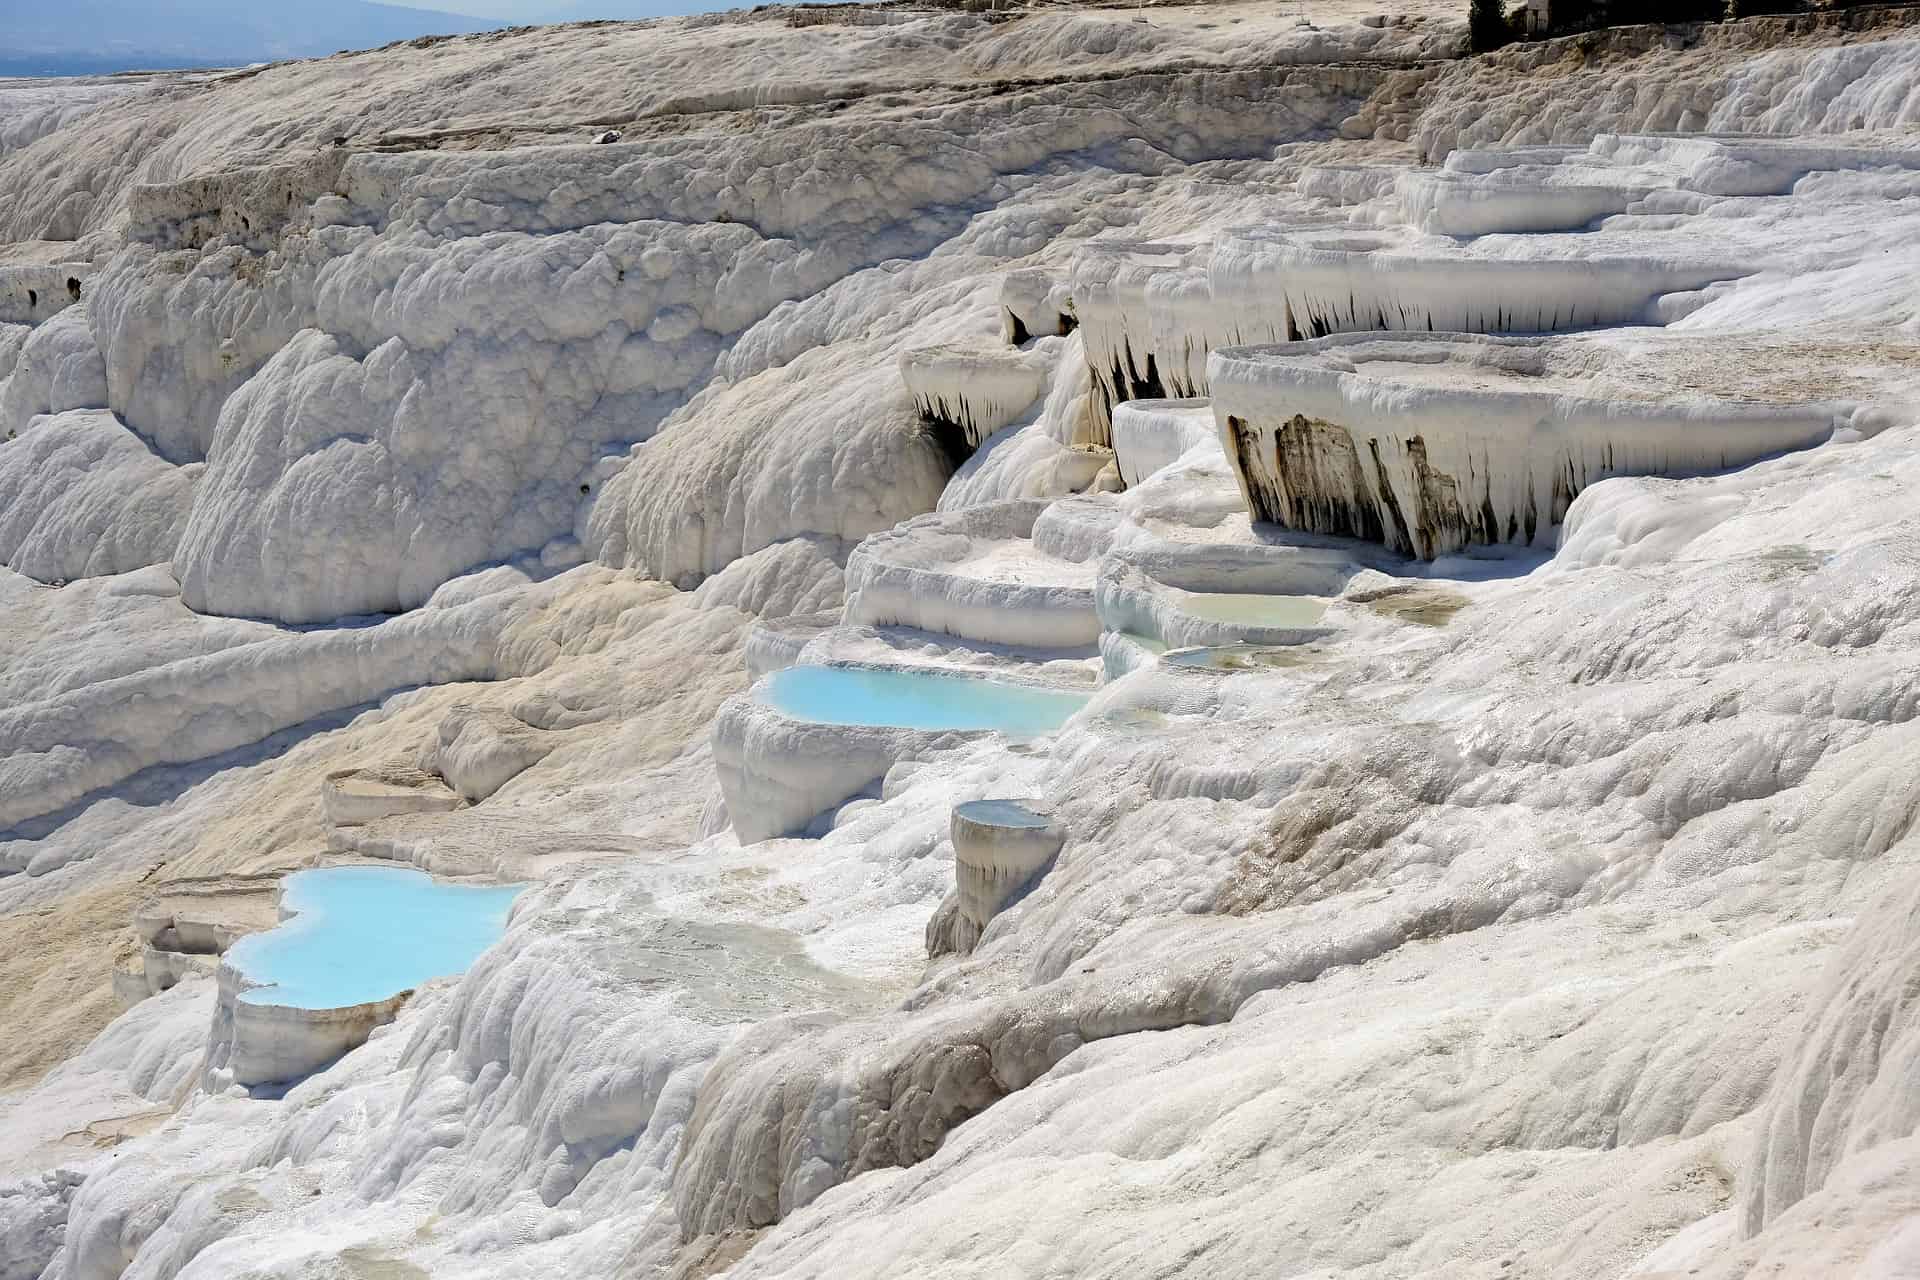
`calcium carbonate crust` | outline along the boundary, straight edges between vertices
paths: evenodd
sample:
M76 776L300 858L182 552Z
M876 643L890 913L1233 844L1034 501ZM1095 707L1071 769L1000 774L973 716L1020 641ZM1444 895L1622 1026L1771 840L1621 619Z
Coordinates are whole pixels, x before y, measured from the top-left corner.
M1304 16L1226 1L1140 10L786 10L513 32L141 84L0 83L0 868L0 1068L0 1274L75 1280L359 1275L516 1276L1423 1275L1900 1274L1914 1263L1910 1015L1920 476L1920 190L1912 141L1920 46L1897 10L1608 31L1466 58L1459 5L1312 0ZM217 957L285 869L343 855L532 885L505 936L462 976L424 985L381 1026L223 1012ZM1047 739L801 724L769 707L752 682L801 661L1036 679L1093 696ZM954 810L1010 796L1044 809L1058 848L984 852ZM1305 474L1311 503L1436 504L1405 538L1261 501ZM1282 469L1213 419L1274 445L1296 417L1330 430ZM1445 338L1426 329L1596 325L1578 336ZM1308 596L1318 622L1265 626L1267 603L1216 596ZM1382 449L1373 472L1337 469L1332 428ZM1318 327L1386 330L1261 352ZM1460 352L1548 353L1521 371ZM1407 367L1367 379L1363 347Z

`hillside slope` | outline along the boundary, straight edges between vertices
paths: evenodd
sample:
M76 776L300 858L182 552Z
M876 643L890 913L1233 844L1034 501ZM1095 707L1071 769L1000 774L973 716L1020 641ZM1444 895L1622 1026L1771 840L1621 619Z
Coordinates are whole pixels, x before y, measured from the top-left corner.
M1894 1275L1911 1266L1916 677L1920 677L1920 40L1898 10L1603 33L1467 59L1453 10L1237 2L1146 10L830 8L489 33L222 75L0 86L0 1102L0 1276L1316 1276ZM390 863L527 888L503 936L466 974L424 984L362 1045L295 1081L250 1075L237 1039L230 936L263 927L287 871ZM950 689L969 716L1045 694L1080 709L1035 733L861 722L846 683L801 715L773 673L876 668ZM1057 842L1036 858L972 833L954 807L985 798L1035 805Z

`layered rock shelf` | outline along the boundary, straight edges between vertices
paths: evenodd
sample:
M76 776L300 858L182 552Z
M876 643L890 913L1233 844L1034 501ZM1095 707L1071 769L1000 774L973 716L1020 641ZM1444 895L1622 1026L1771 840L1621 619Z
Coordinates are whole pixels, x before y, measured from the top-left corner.
M403 814L445 812L460 807L463 801L438 774L401 765L378 768L357 768L334 771L322 781L321 806L327 821L334 826L356 826Z
M239 939L270 928L277 922L278 874L227 875L174 880L141 902L132 915L132 929L138 941L138 952L114 968L115 992L123 1004L131 1005L169 989L190 976L210 976L218 970L221 956Z
M0 265L0 326L15 325L32 326L49 319L82 300L84 283L96 270L89 262L60 262L48 264Z
M1025 680L994 679L949 669L842 666L797 666L774 673L757 684L752 692L727 700L713 726L711 745L722 796L735 833L745 842L804 832L814 820L866 790L902 760L919 759L996 733L1023 740L1053 732L1084 704L1087 694Z
M1114 451L1121 478L1129 486L1135 486L1197 450L1212 457L1219 452L1219 439L1209 401L1203 397L1175 400L1141 400L1122 403L1114 409L1112 433Z
M1052 367L1047 351L949 345L909 350L900 356L900 373L923 418L934 425L944 450L958 463L970 456L987 438L1026 414L1045 393Z
M1198 300L1204 309L1205 272L1195 261L1200 254L1193 246L1153 242L1101 241L1083 247L1073 258L1071 292L1093 390L1089 403L1093 444L1110 445L1112 408L1123 401L1203 394L1190 380L1185 338L1177 359L1153 347L1154 308L1173 308L1175 297ZM1170 321L1162 321L1164 328L1176 328Z
M1027 887L1057 854L1065 842L1066 832L1052 817L1042 802L1033 800L992 799L964 802L953 809L950 832L954 849L956 886L948 946L961 954L972 951L994 916L1017 894Z
M1238 288L1283 296L1290 339L1302 340L1349 332L1386 331L1493 333L1546 333L1605 325L1644 323L1656 318L1650 306L1663 295L1691 291L1748 273L1749 269L1732 263L1633 255L1467 256L1450 244L1402 231L1341 230L1284 235L1219 264L1218 271L1242 278Z
M1582 341L1439 335L1403 339L1351 334L1287 346L1227 349L1213 356L1214 412L1254 517L1296 529L1365 539L1426 560L1476 544L1550 544L1571 503L1588 485L1609 475L1696 475L1821 442L1843 423L1849 409L1836 403L1751 403L1641 383L1643 400L1584 396L1587 361L1603 354Z
M864 541L847 560L846 625L903 625L985 643L1043 649L1087 647L1097 641L1099 626L1093 610L1094 563L1062 558L1034 526L1049 504L1043 501L1020 500L922 516Z

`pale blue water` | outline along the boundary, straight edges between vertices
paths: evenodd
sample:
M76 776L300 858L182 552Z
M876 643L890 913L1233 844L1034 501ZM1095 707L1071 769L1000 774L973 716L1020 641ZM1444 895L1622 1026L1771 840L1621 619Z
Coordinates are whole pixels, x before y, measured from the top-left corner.
M253 981L272 985L246 991L240 998L246 1002L309 1009L336 1008L385 999L433 978L460 974L503 933L511 903L525 885L479 886L443 883L412 869L356 866L304 870L287 877L282 884L282 911L298 912L272 930L240 939L227 953L224 960Z
M932 730L995 730L1019 737L1051 733L1086 703L1091 695L1009 683L980 677L919 671L821 666L795 666L773 674L763 696L780 711L795 718L826 724L885 726Z
M1029 829L1044 828L1050 824L1051 818L1033 811L1025 801L1005 799L989 799L960 803L953 812L967 821L984 826Z

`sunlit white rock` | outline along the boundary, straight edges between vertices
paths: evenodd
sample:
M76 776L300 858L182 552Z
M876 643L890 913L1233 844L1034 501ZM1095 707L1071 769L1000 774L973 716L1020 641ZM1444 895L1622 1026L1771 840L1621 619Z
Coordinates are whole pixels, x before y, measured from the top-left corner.
M205 1068L208 1087L236 1084L245 1087L284 1084L300 1080L365 1043L374 1029L390 1022L413 993L406 991L382 1000L335 1008L311 1009L244 1000L239 997L255 985L224 963L218 971L219 998L210 1030Z
M461 806L461 798L439 776L418 770L393 767L357 768L335 771L322 782L320 800L327 821L334 826L354 826L397 815L424 812L445 812Z
M158 457L111 414L102 410L74 410L31 420L25 435L0 443L0 563L43 583L125 573L171 559L186 521L200 466L176 467Z
M35 417L78 409L106 407L109 394L104 363L89 326L87 306L68 306L51 319L30 329L16 350L10 375L0 379L0 442L28 432Z
M1014 501L926 515L864 540L848 560L845 620L850 625L903 625L989 643L1040 648L1070 648L1091 645L1099 635L1091 588L1096 566L1051 555L1034 543L1035 521L1046 507L1045 501Z
M1695 260L1601 256L1467 256L1445 241L1429 242L1401 232L1308 229L1262 242L1222 242L1210 268L1215 280L1231 279L1235 290L1255 290L1284 297L1290 336L1300 339L1365 330L1527 334L1639 321L1654 298L1744 274L1739 266ZM1229 296L1216 282L1216 295Z
M1168 388L1165 370L1153 348L1148 296L1149 284L1162 276L1186 277L1193 274L1193 246L1154 242L1100 241L1082 247L1074 256L1071 283L1076 318L1095 392L1090 402L1093 444L1109 444L1112 408L1124 401L1195 393L1192 388Z
M715 769L733 831L743 844L805 831L813 820L872 787L900 760L923 758L983 736L982 731L926 730L884 726L821 724L789 716L762 698L747 694L727 700L714 723L711 743Z
M1539 339L1494 339L1445 334L1400 340L1348 335L1288 347L1227 349L1211 359L1216 419L1254 517L1303 530L1357 537L1429 560L1472 543L1549 543L1574 498L1593 481L1609 475L1701 473L1824 441L1841 422L1847 407L1837 404L1758 404L1719 400L1679 389L1662 398L1658 384L1645 382L1638 400L1592 398L1582 382L1587 352L1577 344Z
M1113 414L1113 447L1122 480L1133 487L1197 449L1210 452L1219 450L1219 438L1208 399L1199 398L1182 400L1142 400L1125 402L1115 407Z
M1041 268L1022 268L1007 273L1002 282L1000 300L1005 316L1004 338L1010 345L1019 345L1035 338L1064 335L1076 325L1069 282Z
M1085 360L952 478L899 381L901 351L1003 334L1006 267L1063 275L1079 241L1112 234L1212 247L1227 229L1303 214L1302 160L1384 162L1340 175L1360 227L1401 220L1378 177L1462 146L1679 126L1799 134L1910 123L1920 51L1892 11L1690 28L1671 50L1648 28L1528 45L1458 62L1459 9L1395 15L1384 27L1219 7L1135 13L784 12L503 35L131 87L55 131L0 108L0 236L73 235L105 267L85 303L125 425L175 464L206 456L220 406L304 327L326 331L355 362L398 334L442 369L426 437L449 478L550 462L453 459L475 408L501 413L503 370L589 387L602 368L664 387L657 399L612 381L606 418L553 416L532 440L594 440L555 527L436 586L407 618L302 628L189 614L161 565L53 590L0 572L0 782L7 913L29 912L11 999L64 1026L45 991L95 998L131 885L152 870L306 856L321 839L313 792L335 768L420 756L457 699L508 710L562 744L471 811L393 816L328 838L405 861L565 871L467 978L418 995L386 1031L278 1101L204 1093L142 1133L131 1041L195 1076L210 1014L191 977L115 1024L86 1075L0 1098L0 1164L45 1149L26 1193L0 1192L0 1238L54 1278L386 1272L482 1277L728 1272L848 1280L971 1271L1269 1274L1831 1274L1906 1266L1913 1167L1901 1120L1900 899L1912 878L1913 494L1913 416L1855 414L1831 445L1696 478L1603 477L1574 500L1562 549L1405 562L1384 548L1251 526L1223 462L1175 462L1124 493L1075 494L1033 522L1037 552L1130 564L1154 596L1319 594L1341 627L1299 665L1167 669L1147 637L1103 636L1117 678L1050 740L980 740L889 766L818 840L745 845L701 821L715 780L705 732L742 675L753 618L834 608L845 552L923 511L1113 487L1084 427ZM1767 402L1886 400L1911 383L1919 219L1906 169L1812 170L1783 193L1723 199L1656 157L1675 185L1591 230L1451 245L1450 256L1761 265L1649 312L1670 329L1594 339L1582 393L1612 404L1692 378ZM1076 837L981 951L922 970L924 926L950 885L951 807L990 795L1044 795ZM611 293L578 308L546 269L610 227L652 222L756 243L715 276L699 253L651 260L723 311L707 324L671 305L657 336L602 361ZM249 227L190 200L143 232L201 249L123 244L132 184L280 165L339 136L356 157L261 249ZM880 661L1009 663L930 633L855 627L798 645ZM1144 349L1190 352L1180 318L1201 294L1188 271ZM1740 1237L1754 1178L1808 1190ZM201 999L186 1056L157 1015ZM1461 174L1567 162L1529 149L1519 160L1462 159ZM205 190L243 201L256 175Z
M986 438L1025 415L1046 391L1052 370L1048 352L948 345L908 350L900 356L901 374L923 417L954 434L946 449L957 461L969 456Z
M514 777L546 756L556 745L549 735L504 709L457 703L442 720L427 761L461 799L477 803L492 795Z
M1067 834L1052 822L1042 806L1033 801L983 800L955 806L952 819L958 918L966 923L955 928L955 947L962 952L971 951L988 924L1008 900L1056 855Z
M33 325L48 319L81 300L84 283L93 272L91 264L83 262L42 265L0 265L0 325L12 324Z

